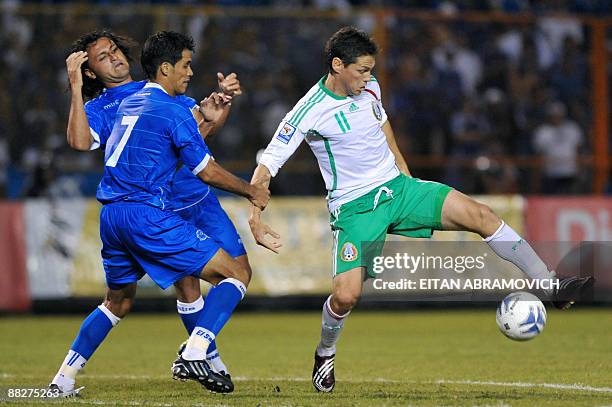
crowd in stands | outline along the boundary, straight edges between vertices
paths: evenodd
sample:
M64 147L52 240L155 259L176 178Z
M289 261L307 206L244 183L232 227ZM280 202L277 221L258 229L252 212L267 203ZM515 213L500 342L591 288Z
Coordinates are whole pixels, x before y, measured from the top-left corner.
M428 8L449 14L470 10L538 13L534 21L523 23L478 23L455 19L390 18L385 24L389 39L376 72L384 86L383 102L409 164L415 156L414 175L442 181L470 193L590 193L590 172L578 163L579 154L589 154L591 123L589 64L590 44L588 27L574 14L551 14L546 11L603 12L609 2L581 0L567 1L490 0L422 1L411 0L333 1L245 1L217 0L202 3L221 5L269 5L329 7L349 9L354 6L373 5ZM222 132L209 142L215 157L246 176L253 170L257 151L266 145L286 112L325 72L322 44L341 25L352 24L373 32L376 22L370 13L339 13L340 17L318 18L277 16L262 17L210 16L202 12L186 15L168 13L160 20L160 15L107 11L89 14L76 6L74 12L43 13L21 12L19 1L0 1L0 110L0 197L92 195L102 170L101 152L81 153L71 151L64 140L69 103L64 59L71 42L86 31L108 27L141 43L151 33L163 27L190 33L197 43L194 65L195 77L187 93L199 101L216 87L216 71L238 73L245 93L234 101L230 117ZM275 194L323 194L323 185L311 152L302 147L293 159L305 165L286 168L273 184ZM518 164L507 157L540 157L542 166ZM138 49L132 50L134 79L142 79L138 61ZM99 1L94 3L120 4L128 1Z

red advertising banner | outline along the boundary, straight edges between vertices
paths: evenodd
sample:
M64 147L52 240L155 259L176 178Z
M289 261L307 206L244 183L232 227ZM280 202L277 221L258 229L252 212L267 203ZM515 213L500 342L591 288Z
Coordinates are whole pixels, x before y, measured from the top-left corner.
M612 214L612 199L603 197L573 198L528 198L525 210L525 235L532 245L548 266L556 271L559 276L594 276L596 280L596 299L609 301L612 297L612 231L610 225Z
M612 212L612 199L603 197L583 198L528 198L525 212L526 220L526 238L532 241L565 242L598 241L612 241L612 231L610 227L610 223Z
M27 277L26 262L25 230L23 219L23 203L0 203L0 311L27 311L31 305L31 300Z

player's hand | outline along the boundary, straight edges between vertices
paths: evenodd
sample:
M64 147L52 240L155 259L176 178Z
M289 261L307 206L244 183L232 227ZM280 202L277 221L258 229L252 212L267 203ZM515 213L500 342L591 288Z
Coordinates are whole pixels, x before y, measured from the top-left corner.
M67 57L66 62L67 71L70 85L73 90L80 90L83 85L83 81L81 69L82 64L88 60L87 52L82 51L78 51L71 54Z
M219 72L217 74L218 82L218 86L222 93L228 96L238 96L242 94L242 89L241 91L240 83L235 73L230 73L226 78L223 73Z
M264 210L268 203L270 199L270 192L266 185L262 183L251 184L251 191L249 199L253 205L262 210Z
M214 92L209 96L207 97L200 102L200 107L199 109L203 116L206 122L216 122L220 119L223 114L224 110L227 105L231 103L231 97L219 92Z
M272 229L266 224L262 223L260 219L249 219L249 225L253 236L257 244L266 248L278 254L279 252L279 248L283 246L279 241L280 235ZM267 235L271 236L271 238L267 238Z

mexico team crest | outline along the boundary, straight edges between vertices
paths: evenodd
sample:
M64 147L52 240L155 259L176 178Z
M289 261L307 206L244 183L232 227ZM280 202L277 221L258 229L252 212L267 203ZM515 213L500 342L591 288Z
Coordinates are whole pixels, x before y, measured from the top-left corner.
M358 251L355 245L350 242L347 242L342 246L341 251L341 259L346 262L355 261L358 257Z
M379 104L378 101L372 101L371 103L372 107L372 111L375 117L378 121L381 121L382 119L382 112Z

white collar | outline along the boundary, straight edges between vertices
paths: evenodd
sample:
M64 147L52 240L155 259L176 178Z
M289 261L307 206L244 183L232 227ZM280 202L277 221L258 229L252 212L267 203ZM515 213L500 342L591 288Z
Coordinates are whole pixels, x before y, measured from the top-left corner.
M168 93L160 84L153 82L147 82L144 87L145 88L157 88L161 90L165 93L168 94Z

